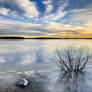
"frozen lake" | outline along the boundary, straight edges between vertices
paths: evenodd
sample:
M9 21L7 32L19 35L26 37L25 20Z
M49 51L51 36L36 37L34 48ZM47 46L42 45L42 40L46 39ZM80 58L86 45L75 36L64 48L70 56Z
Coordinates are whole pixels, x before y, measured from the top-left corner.
M76 76L78 77L77 81L75 78L74 81L75 79L74 85L71 81L74 79L67 79L69 75L70 76L72 75L70 74L61 74L60 76L60 73L57 68L55 61L56 48L61 49L67 47L76 47L74 48L83 47L88 47L90 50L91 52L92 48L92 40L84 39L65 39L43 40L34 40L36 39L29 40L31 39L25 40L18 40L4 39L0 39L0 77L1 75L0 79L1 83L6 79L6 81L11 81L14 76L19 74L19 75L23 73L24 74L29 76L32 75L34 76L38 74L37 73L44 75L48 77L48 82L45 83L45 89L42 89L46 91L41 91L44 92L80 92L91 92L92 84L92 69L91 62L89 63L87 68L85 74L83 74L79 76L75 75ZM62 78L66 81L61 80ZM37 91L32 91L35 92ZM71 82L71 86L70 84ZM45 90L47 89L49 90Z

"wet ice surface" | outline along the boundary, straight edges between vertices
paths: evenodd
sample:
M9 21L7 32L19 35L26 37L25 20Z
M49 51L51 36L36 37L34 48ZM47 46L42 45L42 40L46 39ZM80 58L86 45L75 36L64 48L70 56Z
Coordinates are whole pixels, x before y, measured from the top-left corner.
M84 72L79 74L72 74L61 72L58 69L55 62L55 53L56 47L61 48L63 48L69 46L79 47L84 46L92 47L92 40L0 40L0 92L92 92L92 62L89 62L89 63ZM26 79L30 80L30 85L27 87L23 89L17 87L16 84L18 81L22 79L23 78L28 78ZM73 77L74 76L76 77Z
M20 72L16 72L14 71L9 73L9 74L7 73L3 75L1 75L0 80L0 92L18 92L16 91L21 92L21 91L26 92L92 92L92 65L88 65L85 70L81 73L67 73L59 71L56 67L56 70L55 68L51 70L32 70ZM16 86L16 83L23 78L25 78L29 80L30 81L30 85L29 83L28 87L24 88L20 88Z
M57 71L59 72L54 72L52 75L51 79L50 80L50 84L48 86L50 90L50 92L91 92L92 90L92 66L88 66L83 72L79 73L68 73Z

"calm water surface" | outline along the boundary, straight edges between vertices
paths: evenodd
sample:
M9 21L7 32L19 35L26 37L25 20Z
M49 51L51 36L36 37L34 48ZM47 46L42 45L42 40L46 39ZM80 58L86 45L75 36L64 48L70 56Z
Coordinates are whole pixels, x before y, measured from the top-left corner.
M73 46L71 47L77 47L75 48L79 47L88 46L86 47L92 48L92 40L74 40L76 39L72 40L32 40L28 39L30 40L0 40L0 65L16 66L17 64L17 68L21 66L31 65L37 63L46 63L50 62L51 63L55 61L55 57L54 57L56 49L57 48L62 48L69 47Z
M88 66L86 70L86 74L80 74L80 76L74 75L76 76L75 79L74 79L68 76L71 76L71 74L61 74L60 76L60 72L56 72L57 70L57 68L55 64L55 60L56 48L63 49L61 48L70 47L76 47L74 48L83 47L88 47L90 50L91 52L92 48L92 40L88 40L82 39L81 40L77 39L71 40L73 39L69 39L63 40L65 39L57 40L22 40L11 40L7 39L9 40L0 40L0 71L1 79L6 76L5 73L11 74L17 72L22 72L27 71L26 74L30 74L29 73L30 70L32 74L34 70L35 71L40 71L40 73L42 72L48 75L49 74L50 74L49 77L50 79L49 84L45 85L45 89L46 88L49 90L45 92L92 92L91 90L92 84L92 69L91 62ZM74 80L76 82L71 82ZM48 72L49 71L51 72Z

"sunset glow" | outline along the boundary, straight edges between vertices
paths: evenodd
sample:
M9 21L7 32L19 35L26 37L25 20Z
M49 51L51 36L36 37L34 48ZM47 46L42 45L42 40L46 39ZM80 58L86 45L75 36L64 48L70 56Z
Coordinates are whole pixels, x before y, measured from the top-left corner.
M0 0L0 37L17 37L32 38L42 37L49 38L92 38L92 0L58 0L58 3L57 0Z

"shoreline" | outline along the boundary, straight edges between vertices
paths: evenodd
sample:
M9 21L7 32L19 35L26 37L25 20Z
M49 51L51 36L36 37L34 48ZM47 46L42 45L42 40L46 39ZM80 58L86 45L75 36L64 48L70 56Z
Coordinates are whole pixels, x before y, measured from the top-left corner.
M29 38L25 37L27 38L23 37L0 37L0 39L92 39L92 38L47 38L41 37L33 38Z

